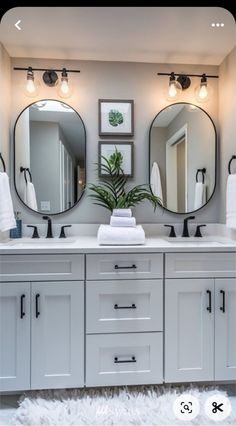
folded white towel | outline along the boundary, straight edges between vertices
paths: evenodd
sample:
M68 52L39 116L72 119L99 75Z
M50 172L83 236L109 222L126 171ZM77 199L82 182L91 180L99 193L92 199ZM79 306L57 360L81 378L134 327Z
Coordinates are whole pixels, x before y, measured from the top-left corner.
M36 211L38 211L38 209L35 190L33 183L28 181L26 185L25 186L25 194L24 196L25 200L25 204L32 209Z
M112 215L114 216L125 217L132 217L132 213L131 209L127 208L128 209L123 208L119 209L113 209Z
M138 245L145 244L145 234L143 229L141 225L134 227L112 227L109 225L100 225L97 235L98 244L103 245Z
M206 185L201 182L196 182L195 189L194 209L195 210L196 210L202 207L206 202Z
M111 216L110 219L110 225L114 227L136 227L136 221L135 217L125 217Z
M161 180L159 167L157 163L155 162L154 162L152 167L150 181L151 186L153 194L161 199L161 201L163 201L163 197Z
M16 223L13 209L13 205L11 196L9 183L9 179L8 175L4 172L5 173L0 173L0 231L3 232L7 231L11 229L16 228Z
M226 194L226 226L233 229L236 229L236 174L230 174L228 177L227 183Z

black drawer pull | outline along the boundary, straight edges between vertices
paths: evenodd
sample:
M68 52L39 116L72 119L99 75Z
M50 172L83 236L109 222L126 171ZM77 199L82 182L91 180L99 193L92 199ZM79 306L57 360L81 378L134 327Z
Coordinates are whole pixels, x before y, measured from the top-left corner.
M137 308L135 304L133 303L132 305L128 306L120 306L117 304L114 305L114 309L116 310L121 309L135 309Z
M221 305L220 309L224 314L225 312L225 291L224 290L220 290L220 292L222 295L222 307Z
M124 267L120 266L118 266L117 263L114 267L116 270L121 269L135 269L138 267L134 264L131 266L122 266Z
M138 361L136 360L135 356L132 356L132 358L127 360L119 360L118 357L115 357L114 359L114 363L134 363Z
M36 301L36 318L38 318L40 314L39 307L39 302L40 294L36 294L35 303Z
M212 311L212 306L211 295L211 291L209 290L207 290L207 294L209 295L209 304L207 308L207 309L209 312L210 314Z
M24 304L25 294L23 294L22 296L21 294L20 301L20 317L22 320L25 315Z

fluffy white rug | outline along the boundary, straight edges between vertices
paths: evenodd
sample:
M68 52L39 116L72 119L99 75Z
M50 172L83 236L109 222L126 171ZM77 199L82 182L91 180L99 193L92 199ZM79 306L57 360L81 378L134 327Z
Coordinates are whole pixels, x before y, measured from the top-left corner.
M36 426L40 425L47 426L54 426L61 425L65 426L94 425L100 425L104 426L109 425L118 426L133 425L131 426L154 425L162 426L167 425L206 425L219 424L208 418L204 411L204 404L207 398L212 395L221 392L215 388L210 387L206 388L187 387L155 386L142 386L138 387L93 389L78 390L80 389L69 390L30 392L25 396L21 398L20 405L11 423L14 426L22 425L27 426ZM200 405L200 413L193 421L182 421L177 419L174 414L172 409L175 398L184 392L187 392L198 398ZM221 426L230 425L236 425L236 413L232 411L229 417L220 423Z

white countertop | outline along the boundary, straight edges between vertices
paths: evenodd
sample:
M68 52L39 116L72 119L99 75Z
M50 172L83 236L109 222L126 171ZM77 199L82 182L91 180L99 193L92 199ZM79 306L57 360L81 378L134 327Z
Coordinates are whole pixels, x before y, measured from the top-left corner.
M53 238L49 240L42 238L35 240L29 237L32 232L29 228L23 227L24 238L20 239L12 240L7 239L0 242L0 255L13 254L51 254L104 253L115 253L170 252L236 252L236 231L232 231L220 224L208 224L204 231L204 236L201 238L192 237L188 238L176 237L178 238L167 238L168 230L161 225L155 224L143 224L146 236L146 242L142 245L98 245L96 236L97 230L99 225L93 224L89 225L85 224L76 225L75 223L67 232L68 238L64 239ZM176 227L177 235L181 234L182 225L177 223ZM196 225L196 223L189 227L191 236ZM45 232L45 226L41 228L39 224L40 236ZM59 224L55 228L55 235L58 235ZM163 232L167 233L164 236Z

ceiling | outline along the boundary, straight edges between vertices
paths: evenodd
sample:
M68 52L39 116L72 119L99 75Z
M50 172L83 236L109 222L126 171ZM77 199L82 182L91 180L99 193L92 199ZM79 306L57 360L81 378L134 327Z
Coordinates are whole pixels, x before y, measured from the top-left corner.
M10 10L3 16L0 27L0 40L7 50L11 57L50 58L54 59L79 60L119 61L139 62L219 65L227 54L232 50L236 43L236 27L234 17L226 9L218 7L62 7L17 7ZM212 22L224 23L224 27L211 27ZM16 29L15 24L20 19L21 31Z
M159 113L154 121L152 126L155 127L168 127L168 126L172 121L179 113L185 106L181 104L175 104L177 105L170 106L161 111L161 113Z

